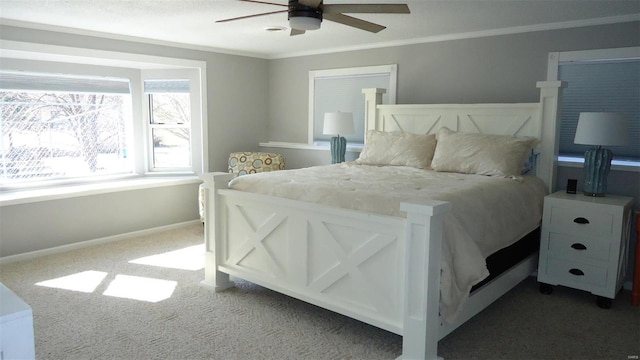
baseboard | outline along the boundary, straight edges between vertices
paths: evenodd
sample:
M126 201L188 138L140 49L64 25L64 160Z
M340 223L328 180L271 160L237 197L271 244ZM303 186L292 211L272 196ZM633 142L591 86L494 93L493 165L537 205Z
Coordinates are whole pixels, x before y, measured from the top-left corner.
M83 248L113 242L129 239L135 237L147 235L184 227L196 224L201 224L201 221L198 219L185 222L136 231L100 238L73 243L46 249L38 250L4 257L0 257L0 265L2 265L18 261L29 260L43 256L57 254Z

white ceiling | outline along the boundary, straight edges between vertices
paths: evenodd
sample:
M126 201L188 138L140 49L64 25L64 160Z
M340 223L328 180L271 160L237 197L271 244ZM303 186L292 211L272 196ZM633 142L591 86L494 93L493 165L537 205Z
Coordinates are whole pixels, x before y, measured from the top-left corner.
M287 13L282 13L223 23L215 23L221 19L284 9L275 5L251 3L232 0L0 0L0 22L4 24L146 42L233 53L266 58L277 58L344 50L357 49L490 35L640 20L640 0L409 0L369 0L365 1L343 0L326 0L326 4L355 3L407 3L412 14L351 14L356 17L386 26L385 30L375 34L324 20L320 30L310 31L303 35L290 37L288 31L268 32L267 27L287 27ZM288 0L270 0L284 5Z

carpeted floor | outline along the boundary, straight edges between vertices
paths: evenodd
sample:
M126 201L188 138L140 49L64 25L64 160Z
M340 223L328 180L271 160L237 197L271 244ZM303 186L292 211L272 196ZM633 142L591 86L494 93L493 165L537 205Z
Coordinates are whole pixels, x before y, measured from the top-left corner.
M202 226L196 225L165 232L0 266L0 280L32 306L34 314L37 359L394 359L401 354L401 337L243 281L238 281L237 287L215 294L198 285L203 278ZM640 307L630 307L630 293L623 290L609 311L598 308L592 295L558 286L550 297L539 294L535 278L529 278L495 303L440 342L439 355L447 359L637 359L640 354Z

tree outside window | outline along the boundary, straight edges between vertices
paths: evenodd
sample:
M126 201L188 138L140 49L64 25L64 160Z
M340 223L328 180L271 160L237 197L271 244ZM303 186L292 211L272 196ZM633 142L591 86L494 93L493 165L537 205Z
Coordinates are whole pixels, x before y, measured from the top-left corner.
M1 102L0 139L0 183L11 183L27 181L126 173L132 171L132 167L127 158L126 114L130 98L128 94L95 93L85 92L9 91L0 91Z

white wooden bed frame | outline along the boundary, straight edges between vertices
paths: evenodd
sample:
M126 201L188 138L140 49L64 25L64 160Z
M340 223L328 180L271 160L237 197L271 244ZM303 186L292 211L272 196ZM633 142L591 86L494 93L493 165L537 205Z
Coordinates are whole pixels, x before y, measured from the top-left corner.
M537 254L532 255L473 293L454 324L443 322L439 317L440 273L443 215L451 209L448 202L430 201L400 204L407 217L403 218L379 215L227 189L231 175L224 173L209 173L202 176L205 188L205 227L206 261L204 286L220 291L232 286L229 275L246 280L403 336L402 359L437 359L437 344L439 340L486 307L533 272L537 264ZM389 105L380 105L384 89L365 89L366 129L420 133L434 133L443 125L457 131L528 136L536 136L542 140L536 173L553 191L557 156L557 119L561 82L547 81L536 84L540 89L539 103L503 104Z

